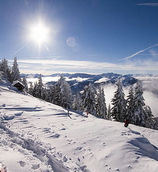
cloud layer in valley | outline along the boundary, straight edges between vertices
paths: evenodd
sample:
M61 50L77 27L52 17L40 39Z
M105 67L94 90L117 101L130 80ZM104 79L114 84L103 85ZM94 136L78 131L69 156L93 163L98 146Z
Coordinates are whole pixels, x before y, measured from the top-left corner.
M145 104L149 106L150 106L151 109L154 116L154 117L158 117L158 108L157 104L158 100L158 93L156 96L156 94L152 92L154 88L157 89L157 94L158 92L158 88L154 87L154 85L151 89L152 82L147 84L144 81L143 83L143 88L145 88L145 92L144 90L143 96L145 100ZM114 93L116 90L116 86L114 85L108 84L110 85L105 86L104 89L106 101L107 107L108 107L110 103L111 106L111 101L114 95ZM128 88L124 88L125 97L126 99L129 92L129 88L127 87ZM158 85L158 80L156 81L155 81Z

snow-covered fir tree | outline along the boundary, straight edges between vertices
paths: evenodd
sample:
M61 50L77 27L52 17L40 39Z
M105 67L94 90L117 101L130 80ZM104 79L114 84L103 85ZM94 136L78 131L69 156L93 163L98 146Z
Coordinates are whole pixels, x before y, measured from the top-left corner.
M32 95L35 97L38 97L38 91L37 93L38 83L36 81L33 85Z
M3 59L2 60L0 64L0 71L2 71L3 76L11 82L12 82L11 77L11 69L8 64L8 62L5 58Z
M46 89L48 88L43 88L42 93L42 99L48 102L50 102L50 90Z
M92 113L90 114L96 115L96 90L94 86L90 83L88 84L90 85L85 86L83 91L82 96L84 111L88 112L86 113Z
M155 127L155 121L153 117L154 117L152 113L151 108L149 106L145 105L144 108L145 112L147 117L145 121L145 127L154 129Z
M22 81L22 82L25 87L25 91L28 92L28 86L27 81L25 76L23 76Z
M41 98L42 100L43 96L43 88L44 90L43 85L41 73L38 78L38 82L35 82L32 93L32 95L38 98Z
M33 95L34 87L32 82L29 83L28 93L32 95Z
M81 96L78 92L77 95L74 96L73 103L73 109L78 111L82 111L83 109L83 105L82 101Z
M125 93L124 95L122 84L120 80L119 80L116 85L117 85L117 89L112 100L112 104L113 106L111 110L111 115L115 120L120 122L124 122L126 118L126 106Z
M134 112L135 117L134 121L136 125L143 126L150 128L154 128L154 125L155 121L154 121L152 112L150 107L146 105L145 106L145 101L143 96L143 92L142 83L143 82L139 81L136 83L135 92L134 103L135 101L134 108L135 111Z
M135 102L134 107L134 124L141 126L145 126L145 120L147 119L147 115L144 109L145 104L143 94L142 84L141 81L138 81L136 84L135 90L135 94L134 101Z
M18 80L21 81L19 68L18 67L17 59L15 56L12 68L11 77L12 77L12 81Z
M97 91L96 106L96 116L106 119L107 117L107 109L105 100L105 96L103 88L99 87Z
M60 87L59 92L60 90L60 98L59 96L60 100L59 105L65 108L72 108L72 92L70 86L63 76L62 75L58 81L58 86Z
M56 84L50 87L50 102L54 103L52 104L60 105L61 103L61 89L59 83L56 83Z
M135 103L134 95L133 86L130 86L129 93L127 97L127 107L126 120L127 118L130 122L130 123L134 124L135 122L134 111L135 113L135 105L134 107Z
M8 67L9 69L8 62L5 58L1 60L0 65L0 71L2 71L4 75L5 77L7 73L7 71Z
M37 89L37 95L39 98L43 98L43 90L44 90L43 86L42 75L40 74L38 78Z
M54 103L52 104L56 104L54 101L55 89L55 85L51 85L50 87L49 85L49 102Z

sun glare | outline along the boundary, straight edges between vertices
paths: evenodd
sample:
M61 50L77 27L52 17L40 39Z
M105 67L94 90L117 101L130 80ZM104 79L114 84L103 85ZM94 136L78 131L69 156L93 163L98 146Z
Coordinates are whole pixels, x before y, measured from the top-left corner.
M41 22L37 22L39 23L35 24L31 27L30 28L30 36L31 40L35 41L38 45L39 45L45 42L48 42L49 38L50 34L49 36L50 31L48 27L43 23Z

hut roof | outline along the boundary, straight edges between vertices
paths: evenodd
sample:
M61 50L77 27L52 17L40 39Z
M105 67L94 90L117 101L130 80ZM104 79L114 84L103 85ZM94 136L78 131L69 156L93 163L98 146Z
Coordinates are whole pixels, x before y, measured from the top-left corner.
M23 83L19 81L13 81L13 84L11 84L19 90L23 90L25 87Z

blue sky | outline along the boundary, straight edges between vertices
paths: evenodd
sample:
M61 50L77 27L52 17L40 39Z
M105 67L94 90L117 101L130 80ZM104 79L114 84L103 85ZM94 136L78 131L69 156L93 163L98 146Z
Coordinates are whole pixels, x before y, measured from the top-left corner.
M0 58L3 59L5 57L12 65L13 57L17 57L19 66L21 73L36 73L49 74L61 72L69 72L73 73L77 72L94 73L98 73L113 72L125 74L132 73L149 73L158 74L158 22L157 18L158 14L158 1L154 0L71 0L0 0L0 21L1 25L0 30ZM49 29L49 39L39 45L33 40L29 39L30 28L33 24L34 27L39 20Z

